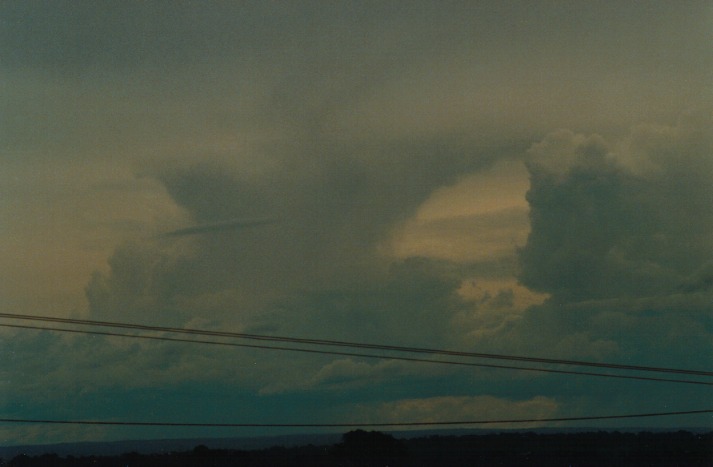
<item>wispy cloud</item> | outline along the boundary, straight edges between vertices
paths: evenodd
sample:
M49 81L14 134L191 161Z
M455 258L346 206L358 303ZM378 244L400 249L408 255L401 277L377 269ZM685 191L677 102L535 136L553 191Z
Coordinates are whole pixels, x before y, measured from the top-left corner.
M220 222L196 225L167 232L159 235L159 238L166 238L205 234L211 234L221 232L231 231L251 227L274 223L277 219L269 218L259 218L255 219L238 219Z

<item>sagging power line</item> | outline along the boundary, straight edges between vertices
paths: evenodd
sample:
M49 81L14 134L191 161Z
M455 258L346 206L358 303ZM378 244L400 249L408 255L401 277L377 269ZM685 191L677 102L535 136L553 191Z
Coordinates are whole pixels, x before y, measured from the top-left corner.
M493 359L537 363L593 367L622 370L684 374L688 375L713 377L713 371L696 370L596 362L573 360L518 356L500 354L457 351L416 347L411 347L332 340L302 338L283 336L273 336L223 331L215 331L187 328L181 328L103 321L5 313L0 313L0 318L4 318L103 327L174 333L218 337L223 337L273 342L283 342L321 346L341 347L411 353L452 356L471 358Z
M129 334L101 331L71 329L40 326L10 324L0 323L0 327L27 329L82 334L144 339L153 340L185 343L219 345L224 346L308 353L314 354L343 356L424 363L453 365L497 369L538 372L571 375L588 376L623 379L689 384L713 386L713 382L667 378L650 377L637 375L625 375L544 368L514 366L446 360L434 360L392 355L381 355L302 348L253 344L244 344L232 342L197 340L172 337Z
M187 427L233 427L288 428L347 428L370 427L401 427L434 426L478 425L491 424L513 424L559 422L644 418L713 413L713 409L647 413L589 416L518 419L499 419L448 421L418 421L414 422L338 423L207 423L171 422L114 421L90 420L59 420L15 418L0 418L0 423L48 424L138 426Z
M639 380L691 384L712 386L713 382L661 378L631 375L623 375L543 368L525 367L444 360L434 360L406 357L322 350L303 348L273 346L254 344L245 344L229 342L174 338L163 336L155 336L137 335L109 332L67 329L25 325L0 324L0 327L5 327L52 331L116 337L122 337L187 343L204 344L283 351L299 352L317 354L392 360L423 363L442 364L476 367L526 371L573 375L577 375Z

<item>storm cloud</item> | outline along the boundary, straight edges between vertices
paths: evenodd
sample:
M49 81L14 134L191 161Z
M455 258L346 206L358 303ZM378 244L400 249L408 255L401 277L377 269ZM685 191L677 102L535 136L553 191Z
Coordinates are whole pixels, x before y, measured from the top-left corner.
M554 295L556 299L576 300L646 296L672 293L713 258L713 247L709 241L713 232L713 206L708 202L713 196L713 151L710 113L687 117L675 127L642 126L635 129L632 135L619 145L607 144L602 137L577 135L567 131L553 133L531 148L528 165L531 177L531 188L527 195L530 206L531 232L527 244L520 252L522 265L521 281L527 286Z
M6 307L20 313L306 337L626 363L704 368L711 359L713 191L711 8L708 2L671 3L474 1L470 2L90 2L4 2L0 7L1 100L0 158L1 265L0 295ZM4 329L0 350L10 357L2 370L2 410L14 417L107 419L181 416L190 421L345 421L387 413L399 418L488 414L492 418L590 414L706 403L703 391L632 383L484 369L468 371L443 366L196 345ZM46 441L128 437L121 429L65 434L39 427L6 439ZM711 423L703 418L687 418L687 425Z

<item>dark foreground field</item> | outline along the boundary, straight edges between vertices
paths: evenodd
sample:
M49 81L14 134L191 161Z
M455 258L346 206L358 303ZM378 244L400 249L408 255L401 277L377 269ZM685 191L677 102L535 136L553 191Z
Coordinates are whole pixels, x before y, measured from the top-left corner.
M684 431L663 433L643 432L639 433L597 432L562 434L512 433L454 436L433 436L405 439L397 439L388 434L358 430L345 434L340 443L327 446L276 447L254 450L211 449L201 444L190 451L155 454L128 453L117 456L60 457L52 453L34 456L19 455L9 460L2 461L1 466L119 466L123 467L186 466L412 466L685 466L713 466L713 432L701 434Z

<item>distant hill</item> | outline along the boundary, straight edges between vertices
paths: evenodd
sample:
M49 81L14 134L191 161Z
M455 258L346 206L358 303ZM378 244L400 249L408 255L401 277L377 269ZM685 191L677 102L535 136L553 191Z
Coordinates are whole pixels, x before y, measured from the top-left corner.
M333 445L341 441L342 433L317 433L311 434L284 435L253 437L168 439L108 441L32 445L0 446L0 458L7 460L21 454L36 456L48 453L52 453L62 456L114 456L131 452L143 454L182 452L192 450L195 446L203 445L212 449L257 450L278 446L285 447L293 447L310 445L319 446ZM599 428L583 427L561 428L515 429L510 430L496 429L456 429L384 431L399 439L423 438L433 436L458 436L518 433L559 434L598 432L619 432L624 433L655 432L675 432L681 430L693 433L710 433L712 428L653 428L649 427L631 428Z
M254 437L220 438L155 439L151 440L129 440L102 442L90 442L11 446L0 447L0 458L10 459L19 454L34 456L49 453L53 453L62 456L72 455L77 456L112 456L130 452L135 452L144 454L177 452L190 450L199 445L204 445L214 449L259 450L275 446L291 447L311 444L316 445L331 445L337 443L341 439L342 433L330 434L306 434Z
M562 465L585 467L624 465L632 467L713 466L713 432L695 433L690 431L650 430L634 432L577 429L544 433L539 430L467 430L468 434L451 434L447 431L408 433L406 438L397 438L393 434L375 431L354 430L342 435L307 435L254 438L172 440L68 444L37 447L43 452L32 453L28 451L6 458L0 465L11 467L227 467L238 465L249 467L329 467L340 465L355 467L385 465L396 467L427 467L447 465L453 467L520 465L547 467ZM94 455L78 454L77 448L92 445ZM96 454L100 447L115 449L113 454ZM59 450L72 447L74 455L64 454ZM181 445L194 445L186 450ZM141 453L137 449L151 451Z

